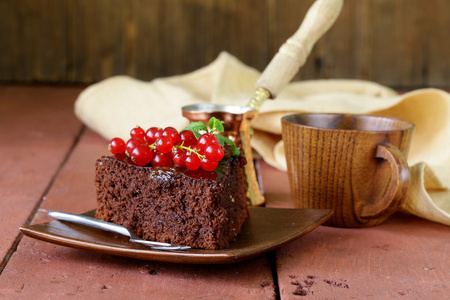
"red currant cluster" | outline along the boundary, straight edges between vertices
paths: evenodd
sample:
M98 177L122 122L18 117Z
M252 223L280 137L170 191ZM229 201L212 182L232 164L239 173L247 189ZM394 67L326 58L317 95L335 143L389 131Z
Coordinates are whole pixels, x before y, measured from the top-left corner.
M130 133L130 139L126 142L120 138L113 138L109 144L109 149L111 153L117 156L128 156L135 165L144 166L151 164L152 167L183 166L191 170L196 170L200 168L206 171L211 171L215 170L219 161L224 157L224 151L218 140L214 134L206 132L200 135L198 139L192 130L184 130L179 133L174 127L167 127L163 129L155 127L151 127L146 131L140 127L134 127Z

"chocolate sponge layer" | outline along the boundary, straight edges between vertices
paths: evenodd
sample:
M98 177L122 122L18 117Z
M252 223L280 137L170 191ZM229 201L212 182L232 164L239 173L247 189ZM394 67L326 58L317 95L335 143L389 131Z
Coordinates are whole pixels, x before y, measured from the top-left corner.
M219 249L227 247L240 232L243 223L248 216L247 200L246 195L247 186L244 168L245 158L241 156L225 159L215 172L192 171L182 168L156 168L131 165L111 157L106 156L97 160L95 181L97 197L96 218L125 226L138 236L144 239L183 245L188 245L194 248Z

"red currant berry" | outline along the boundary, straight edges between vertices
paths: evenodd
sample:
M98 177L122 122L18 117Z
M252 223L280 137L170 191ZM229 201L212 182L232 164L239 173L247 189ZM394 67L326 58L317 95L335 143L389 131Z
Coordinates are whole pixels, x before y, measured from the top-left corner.
M152 166L155 167L168 167L172 165L172 157L171 155L166 153L167 154L157 152L155 156L153 157L152 162Z
M177 140L177 144L183 144L183 146L189 147L193 146L197 144L197 140L193 132L189 130L183 130L179 135Z
M204 151L201 149L200 148L198 145L196 145L190 148L190 149L198 154L203 155L204 155Z
M152 161L155 157L159 152L155 150L157 149L152 149L154 150L150 150L152 151L152 156L153 158Z
M186 151L178 147L173 146L175 147L172 148L172 154L174 155L178 153L182 153L184 154L185 152Z
M218 143L218 141L216 137L212 134L208 133L203 133L199 138L197 144L201 150L205 151L206 146L212 143Z
M184 165L190 170L197 170L200 166L200 159L196 153L188 151L184 157Z
M212 143L208 145L207 144L205 151L205 156L210 160L218 162L219 161L222 159L224 155L224 151L220 145L221 144Z
M171 126L167 126L169 127L165 127L164 130L169 130L175 133L178 133L178 130L175 128Z
M145 141L142 140L138 138L131 138L127 141L126 146L126 154L127 152L130 156L132 151L137 145L145 145Z
M183 159L184 159L184 156L186 152L186 150L181 148L175 147L173 149L172 147L172 151L171 153L173 158L175 158L175 156L180 157ZM183 164L184 166L184 163Z
M133 162L137 165L141 166L145 166L146 165L152 161L152 152L150 149L147 145L139 144L134 148L130 154L130 157Z
M126 149L125 143L123 139L116 137L117 138L113 138L109 143L109 144L108 148L111 153L114 154L124 153Z
M206 157L204 157L201 161L200 166L203 170L208 171L214 171L217 167L219 162L211 160Z
M144 140L145 140L145 134L146 136L145 130L138 126L134 128L130 131L130 136L133 137L138 138Z
M177 152L179 153L174 154L172 159L174 164L177 166L184 166L184 153L182 152Z
M163 130L156 127L150 127L146 132L146 137L145 135L146 140L150 145L154 143L162 134Z
M165 136L162 136L156 140L156 144L155 146L157 151L163 153L167 153L171 152L174 145L174 144L173 140L169 137Z
M128 158L128 156L124 153L118 153L114 154L114 157L119 161L127 162Z
M174 143L177 141L179 135L177 130L173 127L167 127L163 130L162 135L162 136L166 136L172 139Z

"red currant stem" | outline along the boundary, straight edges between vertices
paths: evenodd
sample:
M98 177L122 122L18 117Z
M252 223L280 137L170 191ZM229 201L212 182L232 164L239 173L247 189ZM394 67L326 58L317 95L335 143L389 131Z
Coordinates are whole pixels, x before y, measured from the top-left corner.
M190 147L189 145L189 147L183 146L184 142L180 145L175 145L174 148L178 148L184 150L189 151L189 153L190 153L194 152L200 159L200 160L204 158L206 156L199 153L200 150L195 150Z

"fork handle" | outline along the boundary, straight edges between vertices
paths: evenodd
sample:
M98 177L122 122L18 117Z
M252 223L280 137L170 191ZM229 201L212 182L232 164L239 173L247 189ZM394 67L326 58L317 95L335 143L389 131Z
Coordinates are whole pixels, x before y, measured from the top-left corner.
M52 217L59 220L64 221L70 222L95 228L103 230L120 234L128 237L132 237L128 229L122 226L111 223L94 218L82 215L79 215L68 213L56 211L49 211L48 216Z

